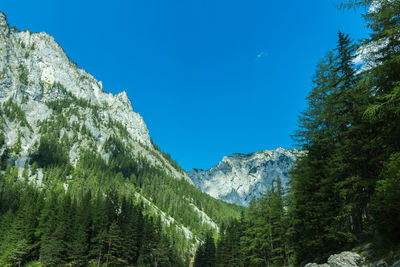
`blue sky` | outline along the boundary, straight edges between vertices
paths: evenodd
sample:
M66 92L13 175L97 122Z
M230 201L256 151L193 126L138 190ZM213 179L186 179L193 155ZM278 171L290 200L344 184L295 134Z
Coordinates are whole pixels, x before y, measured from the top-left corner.
M318 60L330 49L334 48L338 30L348 33L354 40L367 37L367 30L359 12L337 10L336 5L340 0L273 1L261 0L188 0L76 1L37 1L2 1L0 9L7 14L9 23L23 29L46 32L54 36L73 61L103 82L106 91L116 93L126 90L135 110L142 115L155 142L185 169L198 168L206 169L218 163L224 155L235 153L248 153L260 150L293 147L292 135L296 127L299 112L305 108L305 99L311 87L311 78Z

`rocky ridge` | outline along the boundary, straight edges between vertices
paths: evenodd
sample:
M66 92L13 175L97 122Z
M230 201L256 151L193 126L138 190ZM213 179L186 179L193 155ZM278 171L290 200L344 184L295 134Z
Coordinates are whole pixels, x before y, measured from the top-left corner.
M301 155L301 151L293 149L287 149L279 148L275 150L265 150L249 154L233 154L230 156L225 156L219 164L208 170L193 169L188 173L196 187L214 197L228 202L244 206L248 206L252 198L258 198L267 188L271 187L279 175L284 186L289 182L289 171L293 166L297 157Z
M70 60L60 45L55 41L53 37L43 32L35 33L26 30L20 31L8 25L6 15L0 11L0 148L0 157L8 157L8 162L12 165L18 166L20 177L26 167L30 168L30 164L32 157L38 149L42 137L51 132L59 132L58 139L69 139L68 160L75 167L83 150L92 151L107 161L110 156L105 148L107 141L112 137L117 137L127 148L134 158L145 158L147 162L161 169L174 178L192 182L188 175L173 162L152 143L147 127L142 117L134 109L125 91L115 95L106 92L103 88L102 83ZM175 218L162 211L147 198L139 193L134 194L168 225L173 224L182 230L188 240L200 241L185 225L178 224ZM188 200L193 212L198 213L202 223L218 230L217 224L213 221L194 204ZM40 187L44 176L44 169L38 168L33 176L28 178ZM63 187L68 190L68 182Z
M97 147L100 153L104 142L123 127L127 130L125 143L130 144L132 153L144 156L155 165L162 166L173 176L192 182L185 173L175 169L152 144L147 127L142 117L134 111L125 91L115 95L104 91L102 84L84 70L79 68L69 58L53 37L43 32L35 33L26 30L21 32L9 27L5 13L0 12L0 103L11 102L17 104L25 114L27 124L22 127L10 120L5 122L5 141L8 146L13 146L19 139L22 149L20 154L15 156L15 160L28 158L40 138L40 122L51 118L52 111L47 104L53 101L62 101L71 96L76 100L83 100L89 104L85 106L72 105L74 110L69 118L69 124L78 124L80 128L85 127L92 138L87 138L82 135L82 140L71 148L70 159L72 164L76 163L79 157L79 149L91 146ZM107 158L107 154L103 152L102 157ZM66 129L66 134L73 134Z

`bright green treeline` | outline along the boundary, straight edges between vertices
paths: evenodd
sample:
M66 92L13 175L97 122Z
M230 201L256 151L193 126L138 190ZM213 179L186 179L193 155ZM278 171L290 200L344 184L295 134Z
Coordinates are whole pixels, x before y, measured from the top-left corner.
M112 177L111 183L115 184L118 179L123 183L127 183L149 199L159 208L197 234L204 235L209 230L207 226L201 222L201 217L190 204L192 203L205 212L214 221L219 224L232 217L238 217L243 208L217 200L200 191L186 181L176 179L170 175L161 167L155 167L143 156L133 156L130 150L127 129L119 123L111 120L107 123L109 129L114 129L115 134L106 140L102 148L102 153L108 153L110 157L107 163L97 154L97 147L93 147L90 141L94 138L86 128L84 123L80 125L68 122L68 116L75 115L82 121L86 119L80 115L80 109L90 108L93 114L92 121L100 123L101 119L98 116L97 107L83 100L79 100L66 92L66 99L60 102L51 102L47 104L53 109L53 113L49 119L41 123L41 131L42 137L38 150L33 156L33 160L37 162L40 167L47 165L46 158L57 159L59 163L68 164L68 153L72 146L78 142L86 143L89 147L79 152L84 160L80 160L69 184L83 183L76 172L89 172L94 186L107 187L102 179L96 179L107 173ZM179 170L181 170L177 163L173 161L168 154L161 152L164 158ZM144 147L150 154L156 158L160 156L149 149ZM56 87L65 90L61 85L57 84ZM73 134L68 136L65 130L69 131ZM93 172L101 170L94 176ZM159 149L155 144L154 146L158 151ZM88 183L84 181L83 185Z
M144 214L143 205L124 198L119 197L116 191L112 190L105 193L81 190L79 197L73 197L62 189L50 188L39 191L36 187L23 181L15 181L16 177L10 167L0 179L0 266L14 266L37 260L46 266L59 266L67 263L76 266L86 266L90 263L97 267L106 264L112 266L123 266L135 264L139 265L185 266L173 243L175 238L173 231L163 230L160 218Z
M277 184L258 200L253 201L244 217L239 221L235 220L222 227L216 250L217 266L281 266L311 262L326 262L327 256L370 242L377 257L388 255L400 257L400 168L400 0L382 0L365 17L371 32L370 38L360 43L369 53L360 65L355 65L355 57L359 48L347 35L339 32L336 48L326 54L318 64L313 80L313 88L307 99L308 107L300 116L298 129L295 136L296 142L306 153L297 160L296 167L292 170L289 193L283 193ZM368 8L372 1L352 1L344 7L364 6Z
M203 243L199 245L198 249L197 250L196 255L193 266L196 267L214 267L216 263L215 253L216 253L215 243L211 232L207 233L206 237Z
M398 164L398 154L400 150L400 93L400 1L380 1L375 11L369 12L366 16L367 23L372 32L371 37L362 43L363 47L375 47L365 59L360 70L352 64L356 49L348 37L340 33L337 48L321 61L314 77L314 87L308 99L308 107L301 117L298 134L299 144L309 153L297 162L297 166L292 173L292 191L294 203L293 207L296 251L298 260L316 260L323 261L328 255L353 246L362 242L373 241L377 250L384 248L390 249L398 247L399 235L393 234L400 230L400 213L397 207L398 201L393 195L400 196ZM372 1L363 1L365 6Z
M205 239L209 231L216 232L202 217L193 205L206 213L215 222L220 225L234 217L239 217L243 208L217 200L200 191L186 181L174 179L163 167L152 165L145 156L130 153L133 146L139 146L146 152L162 161L161 156L172 164L172 159L164 153L159 154L132 139L122 124L101 117L101 107L93 105L88 101L74 97L61 84L57 83L51 86L50 90L57 90L63 99L46 103L52 112L48 119L38 122L40 139L30 150L30 162L26 162L22 172L14 163L21 153L21 132L16 143L10 147L5 144L5 136L0 133L0 144L3 152L0 161L0 266L23 265L32 261L37 261L47 266L56 266L72 264L78 266L96 265L120 266L188 266L190 259L190 255L197 242L196 238ZM0 125L3 129L7 123L16 123L31 130L23 112L25 102L18 103L18 99L12 99L2 105L0 112ZM94 145L96 140L84 122L89 119L99 128L104 127L114 132L100 148ZM73 166L70 161L72 155L79 160ZM184 226L194 234L192 237L183 231Z
M242 208L218 201L201 192L185 181L177 180L166 174L163 170L153 167L142 157L134 158L130 156L123 143L114 137L108 139L104 146L104 151L109 154L108 164L100 156L84 149L75 168L68 163L67 148L68 139L57 140L55 136L46 134L41 137L39 148L33 156L30 169L27 164L21 178L18 174L18 168L4 163L5 169L0 182L0 201L1 205L0 220L2 227L0 241L0 265L12 265L37 260L48 266L72 263L78 265L84 265L95 262L117 265L141 264L145 266L179 266L188 264L190 251L194 240L189 240L177 226L185 226L200 237L205 237L207 232L213 229L207 223L203 223L199 215L190 204L192 203L203 209L215 222L222 223L232 217L238 217ZM168 227L159 216L158 208L176 220ZM14 228L23 224L30 225L29 234L24 232L14 234ZM152 204L139 204L144 200L137 196L137 192L148 199Z
M205 259L215 258L214 262L207 262L207 266L284 266L294 263L294 254L291 236L291 229L290 214L287 208L289 199L283 189L279 177L272 188L267 190L264 195L257 200L251 202L247 211L243 213L240 219L233 219L221 227L220 234L217 242L215 252L212 249L206 250L207 244L207 240L198 250L195 262L205 262Z

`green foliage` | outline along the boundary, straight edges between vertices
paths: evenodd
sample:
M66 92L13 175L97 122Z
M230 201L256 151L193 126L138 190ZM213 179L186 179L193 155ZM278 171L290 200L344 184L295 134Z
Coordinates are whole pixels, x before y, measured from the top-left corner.
M206 236L204 243L199 246L197 250L196 255L194 262L194 267L215 267L216 265L216 250L214 240L212 236L212 233L208 232Z
M109 263L114 265L119 263L117 259L121 256L122 246L122 233L119 225L114 221L109 228L107 239L106 242L107 240L108 249L106 255L105 254L107 264Z
M128 178L130 182L140 189L142 194L151 198L153 203L158 207L197 234L201 234L210 227L202 224L199 214L193 208L190 203L194 204L198 207L202 207L204 210L215 222L220 223L234 217L239 217L240 212L243 208L217 200L200 191L186 181L178 180L165 173L162 169L154 167L143 158L139 157L136 160L131 157L126 147L116 136L108 138L103 147L104 151L110 154L108 165L115 173L122 173L124 177Z
M18 80L19 80L21 84L26 85L28 85L28 77L29 73L27 68L24 65L20 65L18 71L19 69Z
M21 126L25 126L29 128L32 132L32 129L28 122L26 118L25 112L22 109L18 104L13 102L11 98L9 100L3 103L1 111L10 121L18 120Z
M1 131L0 134L0 147L2 147L5 143L5 137L3 133Z
M261 198L252 200L246 214L242 214L240 220L235 219L222 226L221 229L216 252L216 266L289 266L295 263L294 255L292 233L293 229L292 214L290 209L291 205L291 196L286 194L283 190L279 177L270 190L269 188Z
M45 266L56 266L71 263L75 266L86 266L91 262L115 266L131 266L142 259L143 263L155 266L162 262L164 266L183 266L182 261L175 249L169 245L174 237L169 235L162 229L160 220L144 214L142 204L136 204L126 198L121 198L111 191L107 192L106 196L102 193L95 195L89 191L80 191L83 193L72 198L69 191L59 190L55 187L50 187L40 192L30 184L17 181L7 175L0 175L0 182L1 192L8 192L0 195L0 265L5 266L21 265L38 259Z
M219 239L217 243L216 256L216 266L243 266L244 258L243 248L241 245L241 240L244 236L244 230L246 226L246 222L244 221L244 217L242 216L241 220L234 219L226 224L225 223L221 226L220 231Z
M60 100L49 101L45 103L47 106L58 113L60 113L73 105L78 107L85 108L91 107L92 109L92 106L89 101L85 100L85 99L74 96L71 92L67 91L65 87L60 83L58 82L54 82L51 86L49 90L56 90L60 93L64 95L64 97ZM42 88L46 87L47 86L43 83L41 84Z
M385 170L382 174L382 178L378 180L372 202L372 209L373 219L378 229L386 238L395 242L400 240L400 189L400 153L395 153L390 158L385 166Z
M347 35L340 33L336 50L327 55L318 66L313 82L315 86L307 99L309 106L300 118L300 128L296 135L298 143L308 153L297 161L297 165L292 174L291 203L293 230L292 234L297 261L322 261L329 255L369 240L373 241L386 239L387 243L394 244L400 240L400 236L392 233L399 233L398 186L398 173L400 145L400 97L399 93L400 45L399 27L400 1L380 1L379 6L374 12L369 12L365 17L371 30L370 38L364 41L363 45L371 45L377 48L372 51L365 63L367 67L357 72L352 60L355 49ZM348 1L347 7L368 6L372 1ZM377 46L382 41L387 43Z
M32 159L37 163L39 167L49 167L59 165L68 165L69 160L66 148L62 146L56 138L52 137L42 136L40 140L40 144L37 153L33 155Z
M28 48L28 49L33 51L34 50L36 49L35 43L32 43Z
M108 121L108 128L113 129L117 129L118 132L115 134L118 134L120 138L127 138L129 136L129 132L127 131L126 127L123 126L121 122L110 119ZM94 111L95 117L97 112L95 111L95 113Z
M313 90L308 98L309 106L300 119L300 129L297 136L304 149L308 151L307 155L299 160L296 167L292 172L292 181L295 204L296 237L298 241L297 248L298 257L307 260L322 260L330 253L341 247L352 239L350 228L347 224L348 214L340 214L345 206L347 191L340 183L355 169L347 169L347 158L341 157L345 147L344 142L349 126L356 127L355 122L351 119L357 116L350 105L349 99L353 94L353 87L355 83L354 72L351 65L351 57L352 47L348 38L339 32L339 38L337 50L338 54L330 52L324 60L320 62L313 80L314 84ZM322 258L311 258L320 254Z
M154 148L158 151L163 155L163 159L164 157L174 168L182 173L184 173L185 172L177 162L173 160L169 154L165 152L164 152L159 148L157 144L154 143L152 139L151 138L151 142Z
M374 247L398 255L395 248L400 241L400 201L400 71L400 1L381 1L381 7L365 16L372 35L363 44L373 45L385 39L385 44L373 51L366 63L369 67L359 70L353 64L353 56L357 48L348 36L339 31L337 47L323 58L318 65L313 80L313 88L307 99L308 107L301 115L295 141L307 152L299 159L291 174L292 178L290 192L284 192L279 181L258 200L253 200L247 210L214 199L198 190L188 182L175 179L163 167L152 164L145 157L132 155L127 128L119 122L110 120L107 125L115 131L101 149L106 155L103 159L90 144L80 150L80 159L75 167L70 166L68 153L72 144L95 138L87 128L82 110L91 109L93 123L100 124L99 108L88 101L75 97L58 82L52 85L41 83L43 90L56 90L64 99L46 103L53 112L48 120L39 122L41 138L37 153L33 155L32 174L40 167L45 168L40 191L29 182L29 167L24 168L23 179L18 179L18 168L10 166L8 159L13 148L6 148L1 158L0 189L0 266L11 266L27 264L93 266L109 265L176 266L188 265L188 251L193 243L178 228L184 225L204 241L197 250L194 266L285 266L314 261L325 261L327 256L366 241L374 241ZM2 104L1 113L3 119L16 120L23 126L30 128L21 106L10 100ZM193 205L206 212L220 227L216 248L213 238L217 233L201 220ZM150 154L161 161L167 160L171 166L183 172L179 165L153 143L156 152L139 143ZM21 84L28 85L28 70L21 64L18 77ZM161 211L175 219L168 227L160 217ZM368 1L348 1L348 6L366 6L372 2ZM20 135L13 152L21 150L21 133ZM4 135L0 134L0 145L4 146ZM76 116L77 120L71 123L70 116Z
M109 156L107 162L95 152L88 150L81 150L80 159L75 168L69 165L68 153L71 141L69 137L59 133L66 123L62 114L53 114L54 121L41 123L42 136L36 153L32 154L32 174L39 167L43 168L42 188L43 192L38 201L32 201L36 215L31 218L33 222L30 239L19 238L18 240L27 240L27 245L14 243L7 240L6 244L11 244L19 249L14 252L9 248L4 248L4 263L17 262L26 263L37 259L45 265L59 265L71 263L80 267L92 263L123 265L138 263L146 265L183 266L188 263L188 252L191 242L175 227L183 225L199 235L208 231L210 226L201 223L200 215L192 208L191 203L195 204L209 214L214 221L221 223L239 215L242 208L216 200L198 190L186 181L177 180L164 172L161 168L153 166L141 157L133 157L125 143L115 136L109 138L105 143L103 149ZM11 210L15 212L22 206L16 197L29 180L25 179L17 183L18 187L11 186L16 180L18 169L8 167L4 174L10 184L4 191L1 210L0 219ZM135 203L128 199L137 199L136 190L167 214L175 218L176 222L167 227L158 218L159 212L155 212L151 206ZM28 177L30 172L27 167L23 176ZM65 191L64 184L68 184L68 192Z

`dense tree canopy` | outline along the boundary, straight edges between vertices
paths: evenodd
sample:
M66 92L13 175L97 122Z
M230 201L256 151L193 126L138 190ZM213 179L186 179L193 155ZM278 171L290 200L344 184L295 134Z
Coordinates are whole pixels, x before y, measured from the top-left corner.
M298 129L295 136L296 142L306 153L297 160L296 166L291 173L290 191L286 194L281 194L278 186L258 200L253 201L241 223L235 220L222 228L217 249L217 266L279 266L309 262L325 262L328 256L367 242L372 242L376 256L400 257L400 212L399 207L400 185L400 89L400 0L367 1L350 1L342 6L349 7L366 6L368 11L365 18L371 31L370 37L357 46L346 34L339 32L337 46L319 62L313 80L313 87L307 99L308 107L300 116ZM362 59L361 63L355 60L355 55Z
M71 265L76 266L186 266L190 264L190 255L198 245L193 262L194 266L290 266L314 261L323 263L329 255L369 242L373 245L375 253L400 257L400 28L400 0L359 0L347 2L346 7L364 6L370 9L364 17L371 32L370 37L357 45L349 36L339 31L337 44L317 65L310 94L306 99L308 107L301 113L295 140L304 152L292 170L289 188L282 188L279 177L260 198L252 201L249 207L245 209L216 200L198 190L188 182L176 179L162 167L153 165L142 154L134 155L125 141L128 133L121 123L109 120L107 125L115 134L109 136L101 148L91 146L89 140L95 138L83 123L69 123L68 116L80 116L79 109L91 109L94 121L98 120L98 108L88 101L69 95L60 83L54 83L51 88L66 96L63 100L45 103L52 112L48 119L38 123L40 137L25 166L13 166L22 150L21 133L17 134L15 144L7 146L5 135L0 132L0 266L19 266L35 261L47 266ZM21 107L11 99L1 104L0 124L4 129L6 121L32 130ZM141 149L155 157L162 157L179 171L183 171L169 156L158 149L150 150L138 143ZM79 160L72 165L70 161L71 146L80 142L89 144L77 152ZM220 226L219 231L205 222L193 205L200 208ZM20 82L25 85L26 75L21 68ZM195 236L185 235L182 225L188 228Z

